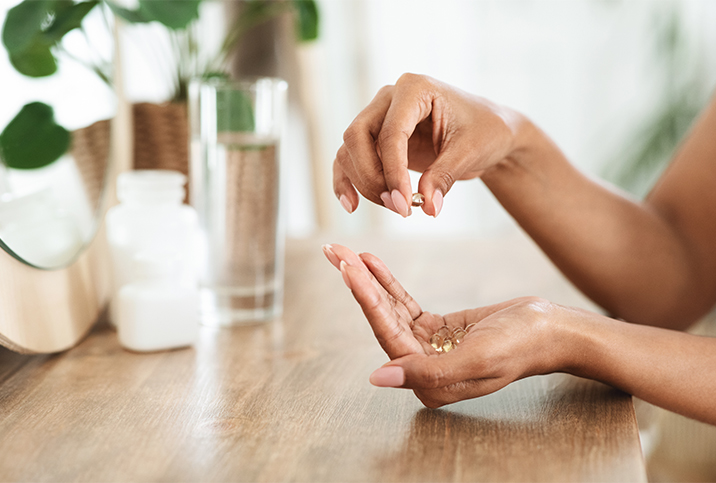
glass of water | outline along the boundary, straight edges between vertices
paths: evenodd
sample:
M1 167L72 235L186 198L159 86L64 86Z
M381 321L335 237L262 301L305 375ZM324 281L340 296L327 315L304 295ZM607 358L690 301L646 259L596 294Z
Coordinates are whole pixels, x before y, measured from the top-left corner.
M282 311L284 235L280 197L280 143L285 120L287 83L277 78L260 78L238 81L221 78L193 81L189 91L189 109L191 140L190 199L198 213L202 230L201 320L204 324L214 326L231 326L266 321L280 317Z

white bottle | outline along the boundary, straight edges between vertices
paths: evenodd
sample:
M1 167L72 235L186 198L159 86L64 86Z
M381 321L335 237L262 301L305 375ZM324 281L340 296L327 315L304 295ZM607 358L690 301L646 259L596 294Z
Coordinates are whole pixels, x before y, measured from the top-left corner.
M194 284L188 284L180 279L181 263L177 256L167 252L144 252L135 257L132 277L134 281L124 285L119 291L116 300L116 322L120 344L129 350L142 352L164 350L188 346L194 343L198 334L198 287Z
M133 259L142 251L168 251L179 254L181 265L178 275L182 281L188 284L195 284L197 279L197 250L198 228L196 211L192 207L182 204L185 193L184 186L187 178L179 172L167 170L136 170L120 174L117 183L117 194L120 204L110 209L107 214L106 223L108 240L110 247L113 270L113 292L110 316L112 320L116 324L117 315L115 310L117 293L124 285L133 281L132 274Z

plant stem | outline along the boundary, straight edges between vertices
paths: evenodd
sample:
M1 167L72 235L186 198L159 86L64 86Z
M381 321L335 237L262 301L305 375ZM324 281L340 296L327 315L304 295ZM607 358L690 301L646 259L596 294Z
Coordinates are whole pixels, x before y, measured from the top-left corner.
M235 21L229 30L218 54L210 64L213 69L219 71L224 70L228 57L245 33L254 27L292 9L291 3L286 1L274 1L262 2L258 1L249 2L244 11L240 12ZM250 11L249 8L255 8Z
M56 44L56 48L69 58L75 61L89 70L95 73L107 86L112 87L112 81L108 75L102 71L101 67L98 66L92 63L89 63L78 57L74 55L70 52L60 43Z

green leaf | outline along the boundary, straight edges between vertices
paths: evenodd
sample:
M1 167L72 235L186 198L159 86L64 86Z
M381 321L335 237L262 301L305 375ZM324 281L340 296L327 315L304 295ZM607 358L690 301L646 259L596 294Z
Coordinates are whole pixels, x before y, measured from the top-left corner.
M236 90L219 90L217 94L216 106L217 110L217 130L221 131L242 132L254 130L255 122L253 108L251 100L245 92Z
M57 62L50 49L49 45L42 41L40 37L36 37L34 42L21 52L13 53L9 53L10 61L17 71L25 75L32 77L42 77L54 74L57 70Z
M64 128L55 122L53 109L49 105L39 102L34 102L25 105L0 134L0 157L8 167L18 169L34 169L48 165L66 153L70 144L70 133Z
M314 0L293 0L294 7L297 11L296 24L296 28L299 41L310 41L318 38L319 28L319 15L318 8Z
M202 0L139 0L139 10L141 14L150 19L161 23L167 27L174 30L184 29L192 21L198 19L199 15L198 7Z
M138 10L131 10L121 7L113 2L106 2L114 14L115 15L130 23L146 23L152 21L152 19L146 17L143 13Z
M75 4L70 4L68 8L58 9L57 10L53 21L44 33L44 37L50 42L60 41L64 35L73 29L81 27L81 24L86 15L99 3L97 0L92 0Z
M10 54L21 52L29 47L34 41L37 35L42 32L42 25L48 14L48 2L40 0L26 0L8 11L3 27L2 35L3 43Z

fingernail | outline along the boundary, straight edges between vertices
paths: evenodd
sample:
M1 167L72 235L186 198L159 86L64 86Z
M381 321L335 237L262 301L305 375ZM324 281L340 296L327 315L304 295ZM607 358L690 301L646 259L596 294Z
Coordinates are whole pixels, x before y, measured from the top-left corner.
M436 189L433 195L433 205L435 213L433 217L437 217L441 210L443 205L443 195L441 191Z
M339 198L340 203L342 206L349 214L353 212L353 208L350 202L346 196L342 194Z
M378 369L371 374L368 381L375 386L380 387L401 387L405 381L405 374L403 368L399 366L385 366Z
M328 260L337 268L339 268L340 264L340 260L335 254L332 249L332 247L330 244L326 244L322 246L323 251Z
M391 197L396 210L401 216L406 217L409 215L409 209L407 203L405 199L399 191L396 189L391 192Z
M391 198L390 192L386 191L382 193L381 193L380 197L383 202L385 207L397 213L397 210Z
M346 262L341 260L339 266L345 285L351 290L352 290L351 284L346 271L347 266Z

